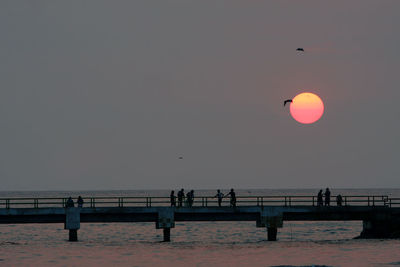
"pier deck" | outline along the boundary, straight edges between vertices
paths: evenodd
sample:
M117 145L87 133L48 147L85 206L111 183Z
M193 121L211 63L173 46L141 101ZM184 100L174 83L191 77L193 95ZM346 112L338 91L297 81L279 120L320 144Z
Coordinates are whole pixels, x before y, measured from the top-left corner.
M229 203L225 202L220 208L215 198L211 197L197 197L193 207L170 207L169 198L151 197L108 197L86 198L84 206L80 208L76 207L66 208L66 198L20 198L0 199L0 224L43 223L63 223L69 231L70 242L77 240L77 231L80 227L80 223L113 222L154 222L157 229L164 229L164 241L170 241L170 229L175 227L175 221L255 221L257 227L265 227L268 232L268 240L276 240L277 234L277 229L283 227L283 221L329 221L334 220L338 221L355 220L363 221L363 231L360 237L371 238L390 238L400 236L400 199L383 196L345 196L343 206L316 206L315 196L257 196L253 197L237 197L237 207L229 207Z

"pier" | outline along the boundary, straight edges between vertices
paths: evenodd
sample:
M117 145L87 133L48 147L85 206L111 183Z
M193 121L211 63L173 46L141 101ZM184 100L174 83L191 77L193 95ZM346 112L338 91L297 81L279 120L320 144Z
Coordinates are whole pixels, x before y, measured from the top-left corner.
M192 207L171 207L169 197L84 197L84 207L66 207L67 198L0 198L0 224L56 223L63 223L65 229L69 231L69 241L77 241L81 223L90 223L147 222L154 222L157 229L163 229L163 241L171 241L171 228L175 228L175 222L196 221L254 221L256 227L266 228L268 240L273 241L277 240L278 229L283 227L283 221L363 221L363 230L360 234L360 238L400 238L400 198L390 198L386 196L343 196L343 206L336 206L336 202L332 201L330 206L317 206L316 196L237 196L236 207L230 207L228 199L219 207L216 198L208 196L196 197ZM335 195L331 199L335 199Z

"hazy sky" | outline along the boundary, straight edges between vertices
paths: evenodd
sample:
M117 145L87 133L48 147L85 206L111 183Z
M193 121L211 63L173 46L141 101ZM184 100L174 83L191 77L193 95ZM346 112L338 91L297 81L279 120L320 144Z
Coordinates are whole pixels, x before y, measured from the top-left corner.
M240 188L400 187L400 129L398 100L400 96L400 1L205 1L11 1L0 1L0 190L78 190L97 189ZM288 107L283 108L282 101L304 91L318 93L326 105L322 119L313 125L301 125L290 116ZM296 47L304 47L306 53L296 53Z

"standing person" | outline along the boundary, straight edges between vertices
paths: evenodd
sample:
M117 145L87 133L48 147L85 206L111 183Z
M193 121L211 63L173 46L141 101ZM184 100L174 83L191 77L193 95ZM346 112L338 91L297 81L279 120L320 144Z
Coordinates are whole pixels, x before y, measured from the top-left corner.
M78 207L82 208L83 207L83 203L84 203L83 199L80 195L77 200L78 206Z
M317 199L317 206L323 206L323 196L322 189L318 192Z
M171 207L175 207L176 205L176 196L174 194L174 190L172 190L170 195L170 199Z
M230 189L232 190L224 196L228 196L229 194L230 198L230 207L236 207L236 195L234 191L234 189Z
M191 192L190 191L186 193L186 206L190 207L191 197Z
M329 189L330 188L326 188L325 195L325 206L330 206L330 199L331 193Z
M340 194L338 195L337 196L336 198L337 206L342 206L343 199L341 195Z
M178 195L178 206L181 207L182 207L184 198L184 190L183 188L178 192L177 197Z
M187 202L188 207L192 207L194 199L194 191L192 190L190 191L186 194Z
M190 193L190 207L192 207L194 202L194 190L191 190Z
M218 206L221 207L222 200L224 196L224 194L220 192L219 188L217 191L217 194L214 196L218 198Z
M67 208L74 207L74 200L73 202L72 197L69 197L66 203L66 206Z

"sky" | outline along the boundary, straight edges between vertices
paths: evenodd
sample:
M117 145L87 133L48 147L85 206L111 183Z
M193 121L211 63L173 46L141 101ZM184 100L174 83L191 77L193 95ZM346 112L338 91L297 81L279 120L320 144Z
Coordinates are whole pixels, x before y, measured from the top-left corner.
M400 96L400 34L400 1L376 0L342 1L165 1L18 1L6 0L0 2L0 190L95 190L192 188L197 189L232 188L399 188L400 112L397 102ZM313 92L320 96L325 106L325 112L319 121L310 125L300 124L291 117L288 106L283 107L283 100L292 98L302 92ZM298 47L305 48L305 53L295 52Z

